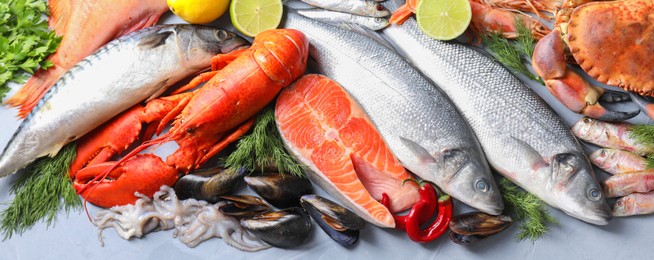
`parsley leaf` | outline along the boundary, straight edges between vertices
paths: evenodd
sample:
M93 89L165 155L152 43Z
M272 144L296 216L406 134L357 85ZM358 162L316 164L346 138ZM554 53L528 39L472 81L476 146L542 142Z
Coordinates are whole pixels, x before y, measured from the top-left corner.
M50 61L44 60L56 50L61 40L61 37L56 36L54 32L49 30L45 17L49 15L47 8L47 1L43 0L9 0L0 3L0 100L4 98L10 89L8 85L9 82L23 83L29 78L26 73L32 74L40 67L47 68L53 65Z

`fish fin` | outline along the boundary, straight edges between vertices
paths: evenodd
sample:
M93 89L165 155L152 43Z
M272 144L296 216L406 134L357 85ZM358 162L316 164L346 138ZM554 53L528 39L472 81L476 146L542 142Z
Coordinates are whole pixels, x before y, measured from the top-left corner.
M173 33L172 31L160 31L156 33L143 38L139 44L137 45L140 47L153 49L160 46L164 45L166 41Z
M564 186L572 181L579 171L578 170L580 165L583 163L581 157L573 153L561 153L553 156L551 164L552 166L552 178L554 178L556 183L560 183L564 185Z
M132 32L134 32L151 26L155 24L159 19L164 12L156 12L150 16L146 19L144 19L136 23L129 27L124 29L118 33L115 37L116 38L123 36Z
M390 42L385 39L382 35L362 25L351 23L341 23L340 22L339 27L356 33L367 37L384 46L393 51L397 51Z
M517 149L518 153L524 155L527 165L531 171L528 172L536 172L540 169L544 167L548 167L549 165L538 151L533 148L532 146L520 139L514 137L510 137L513 141L519 148Z
M423 163L437 163L438 161L435 157L428 152L425 148L413 141L400 136L400 141L414 154L418 156L419 160Z
M153 93L150 97L147 98L145 102L147 102L158 97L168 89L169 85L169 79L167 78L158 83L158 87L155 88L158 89L157 92Z
M48 1L50 13L49 20L49 24L50 28L54 30L57 35L64 35L66 31L67 25L72 13L71 9L75 5L74 1L64 0L51 0Z
M45 152L45 155L49 157L53 157L56 156L61 149L65 144L54 144L50 149Z

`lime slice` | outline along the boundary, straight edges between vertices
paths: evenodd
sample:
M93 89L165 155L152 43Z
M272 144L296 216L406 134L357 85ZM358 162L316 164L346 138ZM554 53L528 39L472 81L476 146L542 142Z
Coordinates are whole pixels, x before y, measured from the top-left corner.
M439 40L451 40L461 35L467 28L471 20L472 14L469 0L421 0L416 9L416 19L419 27L424 33L433 38Z
M252 37L263 31L270 29L275 29L280 23L283 13L283 6L281 0L232 0L230 7L230 14L232 23L236 29L245 35Z

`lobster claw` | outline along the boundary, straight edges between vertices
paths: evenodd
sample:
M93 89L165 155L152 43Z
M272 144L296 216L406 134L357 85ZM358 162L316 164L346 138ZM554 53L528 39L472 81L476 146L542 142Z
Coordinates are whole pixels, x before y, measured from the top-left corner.
M70 178L74 179L79 170L86 166L108 161L111 157L124 151L138 138L142 128L141 117L143 110L143 106L137 105L121 114L95 130L87 134L78 141L77 152L75 160L71 163L70 170Z
M151 197L159 190L162 185L173 186L179 177L177 170L165 164L158 156L150 154L140 154L129 159L113 170L109 174L103 178L100 175L110 168L114 166L116 162L108 162L96 164L82 169L77 173L76 178L73 182L73 186L82 197L93 204L102 207L107 208L119 205L134 204L138 198L134 194L138 192L146 196Z

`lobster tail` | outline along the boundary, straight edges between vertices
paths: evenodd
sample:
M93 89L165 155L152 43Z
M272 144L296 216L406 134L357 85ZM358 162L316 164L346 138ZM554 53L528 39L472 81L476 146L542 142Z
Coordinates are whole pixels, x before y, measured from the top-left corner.
M303 33L299 31L291 29L278 29L265 31L259 34L255 39L252 46L255 51L253 55L255 60L263 72L271 79L288 85L300 75L304 74L308 57L308 41ZM288 48L293 45L296 48Z

